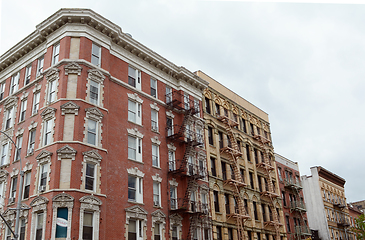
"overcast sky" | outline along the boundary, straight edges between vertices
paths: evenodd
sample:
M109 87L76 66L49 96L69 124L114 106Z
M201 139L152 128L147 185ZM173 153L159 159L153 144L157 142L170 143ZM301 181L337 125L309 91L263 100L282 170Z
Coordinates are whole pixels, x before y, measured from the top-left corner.
M309 175L311 166L321 166L346 179L345 192L348 201L356 201L365 199L365 153L364 103L365 99L365 5L359 5L307 3L269 3L234 1L193 1L163 0L127 1L91 0L87 1L67 0L54 2L41 0L27 0L3 1L1 7L1 30L0 55L35 30L35 26L63 7L90 8L121 27L123 32L129 32L135 39L177 65L181 65L192 71L201 70L237 93L269 114L274 147L277 153L299 163L301 175Z

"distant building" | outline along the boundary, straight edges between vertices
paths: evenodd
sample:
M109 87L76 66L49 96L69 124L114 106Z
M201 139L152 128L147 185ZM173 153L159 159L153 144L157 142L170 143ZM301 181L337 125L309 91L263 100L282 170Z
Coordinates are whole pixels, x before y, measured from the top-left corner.
M348 239L348 235L347 231L350 226L349 210L346 205L346 200L344 187L346 180L320 166L311 167L311 176L305 176L307 175L301 176L305 203L306 201L309 229L318 230L319 237L323 240L336 239L341 240Z
M362 213L356 206L351 204L347 204L348 210L349 208L350 222L350 228L348 232L349 237L348 239L352 240L356 239L356 232L355 234L352 230L351 232L351 228L356 226L356 222L355 219L359 217Z
M365 200L361 200L363 201L352 202L351 205L356 206L361 212L365 214Z
M290 160L278 154L275 154L275 158L277 169L280 190L282 201L285 223L287 234L287 239L303 239L307 238L311 236L311 232L308 226L307 220L306 207L304 202L299 170L298 163Z
M285 239L286 235L283 223L284 222L278 182L275 167L274 155L269 124L268 115L258 108L222 85L199 70L196 75L209 82L209 86L204 92L205 98L203 102L207 156L207 161L209 176L209 185L212 213L213 239L223 240L274 240Z

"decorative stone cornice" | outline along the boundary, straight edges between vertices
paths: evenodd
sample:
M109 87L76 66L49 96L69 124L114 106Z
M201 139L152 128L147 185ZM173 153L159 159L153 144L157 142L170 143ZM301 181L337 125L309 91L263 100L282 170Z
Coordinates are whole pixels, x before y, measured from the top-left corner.
M57 68L51 68L51 69L47 71L46 76L47 81L53 81L59 78L59 71L61 71Z
M19 128L18 128L15 134L16 138L17 137L21 135L23 135L24 131L25 130L21 127Z
M58 202L72 202L74 201L74 197L73 197L70 195L65 193L61 193L56 195L52 198L52 201L53 203Z
M7 170L1 169L0 170L0 182L2 182L6 181L7 177L9 174Z
M32 212L36 212L38 211L45 210L49 201L46 197L40 196L39 196L35 198L31 201L30 205L33 209Z
M151 102L150 106L152 110L153 109L157 111L159 111L160 108L158 107L157 103L153 103L153 105Z
M142 178L143 178L145 174L136 167L131 167L133 168L127 169L128 174L131 175L136 176Z
M98 198L97 197L88 195L88 196L81 197L79 200L81 204L86 204L91 206L92 205L96 206L100 206L102 205L102 201Z
M11 178L18 175L19 173L19 169L15 168L13 168L10 174L10 176Z
M152 219L152 223L154 227L154 223L160 223L165 224L166 222L166 215L159 209L151 213Z
M85 109L86 113L86 118L90 118L100 122L103 117L104 116L100 110L96 107L91 107L93 108L89 108Z
M141 104L143 103L143 100L139 97L137 93L127 93L129 99L133 100Z
M62 115L69 114L73 114L78 115L78 112L80 108L80 106L79 106L75 103L71 101L70 101L62 105L61 106L61 113Z
M38 123L34 121L32 121L28 128L29 131L37 127Z
M162 180L162 176L161 178L157 172L155 175L152 175L152 180L156 182L160 182L161 184Z
M27 163L26 161L25 167L24 165L23 171L26 172L30 171L32 168L33 164L32 164L28 161Z
M155 137L151 138L152 143L158 145L162 144L161 143L161 142L156 135Z
M4 108L7 109L8 109L16 105L17 105L18 99L19 98L15 96L11 96L9 97L8 97L4 104Z
M100 83L102 83L104 81L105 77L99 70L95 69L92 69L88 70L88 78L93 81Z
M47 120L55 117L55 113L57 109L56 108L48 107L41 113L41 116L43 120Z
M176 151L176 147L172 144L174 143L168 143L167 145L168 149L172 151Z
M167 111L166 112L166 116L167 116L173 119L175 116L172 112L171 110Z
M101 162L102 158L102 156L95 150L91 150L89 151L81 153L83 154L84 158L85 161L89 161L93 162L97 164Z
M21 102L22 101L28 97L29 93L25 91L23 92L22 93L22 94L20 98Z
M176 214L173 214L169 216L170 220L170 224L173 225L182 226L182 222L183 218L178 214L174 213Z
M128 135L135 136L139 138L143 138L144 135L143 134L139 132L137 128L133 128L135 129L127 129Z
M72 62L64 66L65 74L65 75L74 74L80 75L82 70L82 67L78 64L76 62Z
M77 151L68 145L66 145L62 147L56 151L58 156L58 160L66 159L70 159L75 160L75 156Z
M170 180L169 181L170 186L177 187L178 185L178 183L175 178L173 178Z
M53 153L46 150L43 150L41 153L36 156L36 160L37 160L39 164L42 164L46 162L50 162L51 161L51 157Z
M127 221L126 219L126 224L129 224L129 219L131 218L136 219L147 220L147 216L148 212L140 206L136 205L133 206L125 209L126 213ZM143 221L145 226L147 225L146 222L147 221Z
M41 87L42 85L38 83L37 82L34 86L33 93L37 92L41 90Z

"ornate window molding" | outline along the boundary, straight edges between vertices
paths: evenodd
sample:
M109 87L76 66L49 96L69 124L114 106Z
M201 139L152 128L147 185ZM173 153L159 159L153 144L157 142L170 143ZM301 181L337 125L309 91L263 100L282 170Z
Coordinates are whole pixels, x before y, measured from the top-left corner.
M83 166L81 176L82 174L81 184L80 189L85 190L87 189L85 188L86 182L86 174L87 164L90 164L95 166L94 173L94 185L93 190L88 190L93 192L100 193L101 191L100 187L101 185L101 177L100 170L101 166L100 165L102 158L100 154L95 150L90 150L92 151L83 152L83 163L82 161Z
M152 143L156 145L160 145L161 143L161 142L156 135L155 137L151 138Z
M182 222L183 218L178 214L173 214L169 216L170 220L170 236L172 236L172 232L174 227L176 227L177 235L178 235L178 239L181 239L182 237Z
M128 228L130 219L142 221L143 227L143 231L142 235L145 239L147 228L147 214L149 213L140 206L135 205L135 206L130 207L125 209L126 213L125 235L125 239L128 239Z
M17 114L16 112L17 110L18 97L14 96L11 96L7 98L4 104L3 124L2 128L11 138L13 135L13 133L15 121Z
M128 169L127 170L128 174L131 175L141 178L143 178L145 174L136 167Z
M171 118L174 119L175 115L173 114L171 110L170 110L166 112L166 116Z
M46 198L42 196L39 196L32 200L32 201L30 204L30 205L32 209L31 228L31 238L29 239L35 239L37 223L37 214L39 213L43 213L43 217L42 234L43 238L45 235L47 219L47 207L49 200Z
M129 99L138 103L142 104L143 102L143 100L139 97L137 93L132 93L134 94L130 93L127 93L128 97L128 99Z
M143 134L139 132L137 128L133 128L135 129L127 129L128 135L134 136L139 138L143 138L144 135Z
M72 62L64 66L65 74L65 75L74 74L81 75L82 67L78 64L76 62Z
M175 178L173 178L170 180L169 181L170 186L177 187L178 185L178 183Z
M161 210L157 210L152 213L151 212L152 220L152 226L151 230L152 234L151 234L154 238L154 231L155 225L156 223L162 225L162 228L160 229L161 233L160 231L161 240L165 239L165 234L166 220L166 216Z
M38 146L44 146L54 142L54 136L55 118L55 114L57 109L51 107L47 107L41 114L42 119L41 128L40 145Z
M162 181L162 176L161 178L157 172L155 175L152 175L152 179L153 181L161 183Z
M65 193L61 193L59 194L58 194L52 198L53 209L52 224L52 235L51 239L54 240L56 236L56 230L57 214L58 208L66 208L68 209L67 230L67 235L66 240L70 240L71 239L71 235L72 211L74 204L74 198L70 195Z
M66 159L70 159L75 160L75 156L77 152L77 151L68 145L66 145L55 151L57 152L58 160Z
M89 121L96 124L95 131L97 132L93 132L95 135L95 146L100 147L102 147L101 140L102 142L102 126L103 124L101 123L104 115L103 114L98 108L94 107L90 108L85 109L86 114L84 126L84 137L83 141L86 143L92 144L90 139L88 139L89 125Z
M46 74L46 79L47 81L45 91L46 89L45 98L46 99L44 99L47 104L48 105L52 103L57 100L58 91L59 85L59 70L60 69L52 67Z
M78 115L78 112L80 108L80 106L79 106L75 103L71 101L66 103L62 105L61 106L61 113L62 115L69 114L73 114Z
M103 88L104 90L104 81L105 77L99 70L95 69L90 69L89 71L88 69L88 74L86 90L86 100L87 100L92 103L97 105L103 107L104 93ZM96 100L95 98L95 94L93 100L91 98L91 92L96 90L95 88L97 88L97 93L96 92L97 98ZM93 90L91 87L93 81L94 86ZM94 102L92 101L96 101L96 103ZM95 86L96 84L97 86L97 87Z
M50 175L51 171L50 169L51 167L51 157L53 153L46 150L43 150L40 154L36 156L37 163L38 163L36 176L35 187L35 192L39 192L40 190L45 191L47 191L49 188ZM40 189L39 186L41 185L42 171L42 169L45 167L46 170L47 168L46 176L42 176L47 178L46 179L45 189Z
M151 109L153 109L157 111L157 113L160 109L157 104L158 103L152 103L154 104L150 104Z
M92 212L93 214L93 235L92 239L94 240L98 240L99 238L99 233L100 213L100 206L102 205L102 201L98 198L92 195L88 195L81 198L79 200L81 204L80 209L79 233L79 239L83 239L83 234L84 214L86 212Z
M7 170L1 169L0 170L0 202L0 209L3 209L4 205L5 193L6 188L7 190L7 182L8 176L9 174Z

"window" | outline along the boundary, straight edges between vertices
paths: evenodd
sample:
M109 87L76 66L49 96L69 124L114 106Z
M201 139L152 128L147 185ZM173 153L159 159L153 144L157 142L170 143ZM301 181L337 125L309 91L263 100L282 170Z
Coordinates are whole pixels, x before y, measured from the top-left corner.
M189 95L186 93L184 93L184 108L185 110L189 110L190 108L190 104Z
M61 207L57 208L57 221L60 222L66 223L68 219L68 208L64 207ZM55 238L67 238L67 223L66 226L58 224L56 224L56 234ZM85 221L84 219L84 223L85 225Z
M214 206L215 212L220 212L219 203L219 198L218 191L214 190L213 189L213 194Z
M8 158L8 143L6 143L2 145L1 158L1 166L3 166L9 163Z
M98 125L97 121L91 120L93 119L88 119L87 130L87 143L94 145L97 145L97 125Z
M289 216L285 216L287 228L288 233L289 232L291 232L289 218Z
M88 190L94 191L95 189L95 178L96 164L91 163L87 162L86 165L85 183L85 189Z
M230 214L230 199L228 198L230 198L228 194L224 194L225 199L226 213L226 214Z
M242 118L241 119L241 128L243 132L247 133L246 122L246 120Z
M173 126L173 119L169 117L167 117L166 120L166 126L167 132L167 136L169 136L173 135L174 132L173 129L174 131Z
M26 71L25 76L24 85L25 85L29 84L31 76L31 72L32 66L30 65L26 67Z
M12 108L7 109L5 115L6 115L5 130L6 130L12 127L13 123L13 115L14 107L10 107Z
M258 217L257 206L256 202L253 201L253 206L254 216L255 220L259 220Z
M195 116L200 117L200 103L198 99L194 99L194 109L196 113Z
M246 153L247 161L251 162L250 147L247 143L246 148Z
M171 186L170 189L170 193L171 209L173 210L177 209L178 205L177 204L177 188L175 186Z
M94 43L92 43L92 48L91 63L95 65L100 67L100 61L101 51L101 47L97 45Z
M43 212L41 212L37 214L36 227L36 240L42 240L43 238Z
M283 205L286 206L287 206L286 197L285 198L285 193L286 192L282 191L282 197Z
M20 227L19 236L19 240L25 240L25 234L26 226L26 222L24 218L22 220L21 218Z
M219 116L220 114L220 105L217 103L215 103L215 108L216 116Z
M223 133L219 131L218 132L219 144L219 148L223 148L224 147L223 140Z
M153 205L156 206L160 206L160 183L158 182L153 182Z
M222 176L223 180L227 180L226 164L225 162L221 162Z
M128 121L141 125L142 124L141 117L141 104L130 100L128 100Z
M168 151L169 167L169 171L171 171L176 170L175 155L174 151Z
M213 146L214 145L213 136L213 131L212 127L208 126L208 138L209 144Z
M154 131L158 132L158 112L156 110L152 109L151 110L151 129Z
M44 138L44 146L49 144L52 143L53 139L52 136L52 132L53 124L54 120L52 119L45 121Z
M206 97L205 98L205 111L209 114L211 114L210 101L210 99Z
M154 226L154 240L160 240L161 238L161 232L160 225L159 223L155 223Z
M23 194L23 199L25 199L29 198L30 188L31 172L27 172L26 174L25 172L24 179Z
M216 171L216 159L212 157L210 158L211 162L211 172L212 176L216 176L215 177L217 176Z
M55 101L56 100L56 96L57 80L52 80L54 81L49 81L48 84L48 104L49 104Z
M261 205L262 210L263 222L266 222L267 221L266 214L265 206L266 205L262 204Z
M142 139L137 137L132 136L128 136L128 159L134 160L137 161L142 162Z
M9 203L14 203L15 201L16 196L17 182L17 177L13 177L11 181L12 181L11 185L11 189L9 199Z
M129 220L128 231L128 240L142 240L143 238L143 221L141 220L135 219L131 219Z
M129 66L128 73L128 84L138 89L139 90L141 90L141 73L140 71L133 68L134 67Z
M223 240L222 231L222 227L220 226L216 226L217 234L217 240Z
M20 113L19 122L21 122L25 120L26 111L27 105L27 100L23 100L22 102L21 100L21 109Z
M228 240L233 240L233 229L232 228L228 228Z
M130 201L142 203L143 201L143 193L142 178L141 178L134 176L129 175L128 178L128 201Z
M44 56L43 56L38 59L37 72L37 76L38 76L42 73L43 73L44 60Z
M21 135L22 136L18 136L16 140L16 145L18 148L19 149L15 148L15 157L14 161L20 160L22 145L23 136Z
M159 167L159 146L154 144L152 144L152 166Z
M94 104L98 105L99 103L99 90L100 86L99 83L95 82L96 81L89 80L90 82L90 90L89 101L93 104Z
M1 101L4 97L5 87L5 82L3 82L0 86L0 99Z
M10 95L17 91L18 89L19 82L20 72L17 72L16 74L12 76L11 80L10 91L9 95Z
M33 115L37 113L38 113L39 108L40 96L40 92L36 92L35 94L34 92L33 99L32 116Z
M170 103L172 100L172 88L168 86L166 86L166 96L165 94L166 98L166 103Z
M253 190L254 188L253 174L252 172L249 172L250 185Z
M84 240L93 240L93 212L84 211L83 226L83 233L82 238Z
M172 240L178 240L179 238L178 237L178 233L177 226L172 226L172 231L171 229L172 233Z
M40 168L39 183L39 192L44 192L46 189L48 174L48 164L42 164L41 166L40 164Z
M58 43L54 45L53 48L52 63L52 65L56 64L57 62L58 64L59 58L60 44Z
M28 149L28 154L32 154L34 151L35 147L35 143L36 129L34 129L30 131L29 134Z
M279 180L282 181L283 181L282 174L281 173L281 169L282 168L278 167L278 172Z
M156 99L157 97L157 80L156 80L152 78L150 79L151 87L151 96L155 97Z

